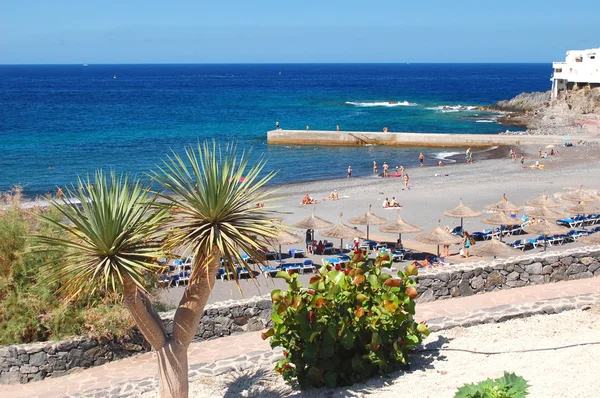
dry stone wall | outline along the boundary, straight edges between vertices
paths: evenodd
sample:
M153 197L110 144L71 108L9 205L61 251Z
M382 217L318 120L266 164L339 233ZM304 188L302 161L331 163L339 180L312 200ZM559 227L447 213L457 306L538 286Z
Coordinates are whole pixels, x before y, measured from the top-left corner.
M533 253L509 259L499 259L489 262L466 263L422 270L417 278L417 288L420 294L416 302L428 302L436 300L469 296L475 294L539 284L549 283L600 276L600 250L599 246L568 249L560 252Z
M600 276L600 246L571 249L559 252L536 253L505 260L459 264L445 267L422 270L417 278L417 287L420 293L417 301L422 302L468 296L481 293L524 286ZM97 339L85 337L76 337L62 341L0 347L0 384L23 383L64 375L74 369L95 366L150 350L139 332L134 332L129 339L121 341L114 339ZM242 300L232 300L207 306L196 332L196 341L225 336L240 332L263 330L270 326L271 303L269 295ZM168 333L172 331L174 310L160 314Z

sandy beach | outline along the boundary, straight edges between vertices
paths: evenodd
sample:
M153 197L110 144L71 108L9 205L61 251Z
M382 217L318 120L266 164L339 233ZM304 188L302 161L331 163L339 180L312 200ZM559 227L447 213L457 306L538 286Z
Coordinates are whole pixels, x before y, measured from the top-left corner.
M370 204L374 213L391 221L400 216L406 221L422 228L426 233L437 225L453 227L461 224L460 220L443 216L444 211L456 207L462 197L464 204L476 210L484 210L485 206L499 201L504 193L514 203L521 205L541 194L553 194L578 189L582 184L585 189L600 189L600 179L596 173L600 164L600 146L589 145L557 148L560 155L542 159L537 158L538 147L527 146L516 148L517 161L508 160L509 147L501 147L494 150L475 150L473 164L465 164L464 155L455 155L456 163L447 163L439 167L434 159L426 159L424 167L406 168L410 177L409 190L404 190L404 184L401 178L382 178L375 175L279 186L273 196L278 198L266 205L274 207L285 224L290 226L311 214L314 208L316 215L334 223L339 222L341 212L343 222L368 211ZM255 280L241 280L240 284L244 297L267 294L275 287L284 287L283 281L260 277ZM217 285L211 294L210 303L242 297L234 282L217 280ZM181 296L183 287L166 289L159 293L159 299L169 305L175 305ZM465 230L472 232L492 227L481 222L482 217L464 220ZM399 209L384 209L381 204L386 197L390 199L394 196L403 206ZM320 201L317 205L303 206L300 201L306 192ZM379 237L386 236L394 242L397 236L380 233L377 226L372 226L369 231ZM303 242L293 245L282 246L282 252L286 254L289 248L305 248ZM334 188L342 199L336 201L326 200ZM384 161L395 168L394 159L378 159L380 170ZM529 168L538 160L545 166L542 170ZM522 153L525 157L525 168L521 168L518 159ZM506 237L508 241L530 237L528 234L516 237ZM464 261L460 256L453 255L449 262ZM306 230L293 230L304 238ZM311 256L315 262L321 263L321 256ZM377 151L377 147L365 147L364 151ZM315 230L315 240L325 239ZM458 246L452 246L451 253L457 254ZM403 241L409 240L415 235L405 235ZM340 243L338 239L333 241L337 248ZM561 250L562 245L548 250ZM578 243L570 243L567 247L575 247ZM345 170L340 170L340 175L345 176ZM361 230L365 231L365 227L357 226ZM396 267L403 265L397 262Z

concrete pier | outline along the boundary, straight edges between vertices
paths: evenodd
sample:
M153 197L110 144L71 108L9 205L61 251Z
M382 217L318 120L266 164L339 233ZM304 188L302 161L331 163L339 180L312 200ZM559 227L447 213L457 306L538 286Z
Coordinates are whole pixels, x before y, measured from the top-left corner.
M514 146L530 144L541 145L562 145L565 141L562 136L542 135L501 135L479 134L450 134L428 133L388 132L365 132L302 130L275 130L267 132L267 143L275 145L304 145L327 146L365 146L369 145L425 147L478 147L501 146ZM600 142L600 137L580 135L582 136L570 136L570 142L587 141Z

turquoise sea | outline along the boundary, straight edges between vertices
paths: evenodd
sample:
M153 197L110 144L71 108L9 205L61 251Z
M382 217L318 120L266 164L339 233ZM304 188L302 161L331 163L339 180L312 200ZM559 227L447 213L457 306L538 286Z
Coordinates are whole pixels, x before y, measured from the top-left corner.
M276 120L283 129L313 129L334 130L337 123L344 130L380 131L385 126L394 131L483 134L505 131L491 115L474 110L473 106L490 104L525 91L546 91L550 86L551 64L223 64L203 65L183 64L176 65L0 65L0 191L19 183L29 197L55 191L56 187L72 184L78 176L101 168L133 173L144 178L171 150L181 152L186 145L213 138L220 142L236 139L243 148L253 147L254 154L265 154L269 160L268 169L280 170L272 183L284 183L344 177L349 164L357 176L370 174L372 160L408 167L416 164L419 148L327 148L266 146L266 131L274 129ZM424 149L428 162L438 162L434 158L449 155L439 150Z

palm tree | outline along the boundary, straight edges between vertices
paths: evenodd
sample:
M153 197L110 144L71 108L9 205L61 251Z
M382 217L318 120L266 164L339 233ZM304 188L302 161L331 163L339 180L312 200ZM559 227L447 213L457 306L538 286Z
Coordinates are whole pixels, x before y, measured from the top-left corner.
M248 167L250 160L249 153L243 152L238 160L236 145L228 145L222 148L214 143L199 145L196 151L192 146L185 150L185 159L174 153L164 163L159 172L153 173L153 177L170 195L161 195L165 200L158 205L162 209L169 209L172 216L167 225L166 246L171 252L176 251L193 254L194 258L192 275L174 316L173 331L159 360L164 360L169 365L160 367L161 393L167 396L174 394L178 397L187 396L188 389L187 370L187 349L194 336L208 298L216 280L216 275L222 259L234 274L237 283L235 263L244 264L241 251L255 258L261 258L259 252L263 246L262 237L275 237L279 231L268 215L268 209L255 205L264 200L269 193L261 189L274 176L272 172L260 177L266 161L261 157L252 167Z
M153 178L171 194L152 194L138 182L111 175L109 181L102 172L97 172L93 182L80 179L75 190L67 192L66 197L78 199L79 205L68 199L54 203L67 222L47 221L67 233L70 238L38 237L48 250L66 250L64 260L57 267L48 270L49 280L64 282L61 289L71 298L99 289L112 290L122 294L126 306L143 335L158 353L160 397L188 397L187 350L194 336L208 298L214 285L221 258L235 271L234 263L243 264L240 250L258 259L263 242L261 237L273 237L278 233L277 227L268 217L268 209L256 206L268 193L261 189L272 178L273 172L261 177L265 162L262 158L249 168L249 154L245 152L238 158L235 146L220 147L206 143L194 150L191 146L185 150L185 159L176 154L170 155ZM146 292L147 281L158 266L151 261L164 253L193 253L194 259L192 275L174 316L172 335L168 336Z

